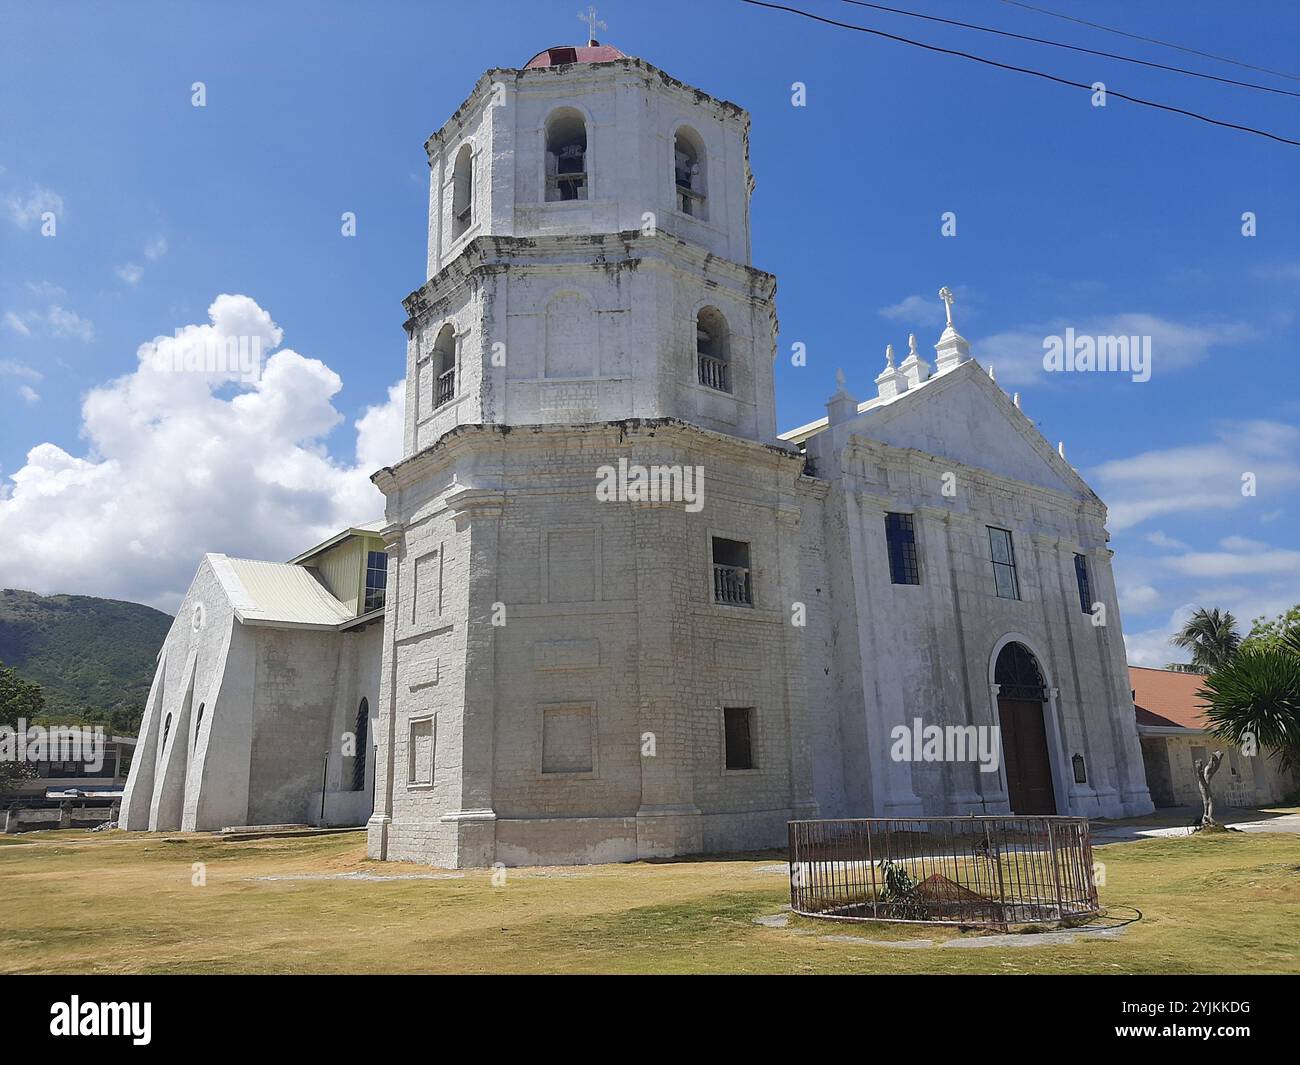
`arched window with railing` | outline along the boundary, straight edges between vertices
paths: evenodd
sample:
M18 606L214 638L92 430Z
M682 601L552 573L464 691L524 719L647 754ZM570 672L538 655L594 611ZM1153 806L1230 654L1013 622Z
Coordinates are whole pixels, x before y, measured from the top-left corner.
M449 322L440 330L434 344L431 360L433 373L433 408L437 409L451 400L455 394L456 354L455 330Z
M716 307L704 307L697 312L695 334L698 379L700 384L724 392L731 392L730 343L730 333L725 319Z
M549 116L545 128L545 201L550 202L585 200L589 198L590 176L588 169L588 143L586 122L582 113L572 108L559 108Z

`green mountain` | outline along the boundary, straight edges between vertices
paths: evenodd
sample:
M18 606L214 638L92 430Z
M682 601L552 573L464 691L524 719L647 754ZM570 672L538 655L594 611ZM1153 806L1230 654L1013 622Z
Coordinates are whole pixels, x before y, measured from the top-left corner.
M75 595L42 596L24 590L6 589L0 592L0 663L13 667L23 679L38 683L44 690L48 715L104 722L121 732L138 726L155 668L157 654L174 618L147 606L129 602Z

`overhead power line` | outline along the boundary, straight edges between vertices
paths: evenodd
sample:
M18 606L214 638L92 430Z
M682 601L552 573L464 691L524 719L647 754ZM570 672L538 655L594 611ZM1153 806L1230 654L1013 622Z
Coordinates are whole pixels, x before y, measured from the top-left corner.
M879 30L839 21L797 8L764 0L741 0L746 4L763 8L782 11L835 27L864 33L938 53L959 57L996 68L1030 75L1070 87L1093 91L1093 86L1041 71L1000 62L970 53L927 43ZM1299 148L1299 141L1263 130L1215 118L1190 110L1126 94L1106 87L1106 95L1144 106L1189 117L1216 126L1240 131Z
M1217 82L1282 95L1300 98L1300 92L1223 77L1207 73L1056 41L966 22L921 13L860 0L842 0L843 3L1005 37L1068 50Z
M1043 8L1017 0L1002 0L1002 2L1046 15L1133 39L1157 45L1197 56L1300 82L1300 76L1248 63L1240 60L1203 51L1155 38L1132 33Z

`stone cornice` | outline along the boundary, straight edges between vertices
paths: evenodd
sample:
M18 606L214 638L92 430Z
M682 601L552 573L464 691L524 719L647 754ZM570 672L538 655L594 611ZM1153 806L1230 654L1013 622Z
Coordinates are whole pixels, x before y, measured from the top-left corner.
M847 476L858 476L847 466L851 459L861 458L910 472L937 477L935 470L955 472L959 482L964 480L988 490L1027 495L1032 501L1054 510L1076 516L1083 515L1103 525L1106 513L1104 504L1019 480L942 456L938 456L915 448L903 448L855 434L845 444L841 460Z
M482 74L471 91L445 123L425 141L426 154L431 159L451 139L463 131L466 119L480 108L483 98L492 96L494 82L517 82L566 77L573 81L592 81L611 76L617 78L630 75L644 82L656 82L669 89L689 97L691 102L708 104L722 116L738 119L743 123L746 145L750 128L750 114L740 105L711 95L677 79L638 57L625 56L608 62L578 64L561 67L523 68L490 68Z
M528 237L478 236L468 242L451 262L402 301L409 318L405 324L408 331L425 320L435 317L434 309L462 285L516 267L541 266L610 271L628 269L674 267L680 262L696 271L729 277L747 298L770 309L776 287L775 275L716 255L697 244L660 230L650 237L637 230L609 233Z
M678 446L707 450L710 455L731 461L768 463L773 471L779 471L785 463L794 488L794 478L802 475L803 455L782 445L774 445L724 434L672 418L628 419L600 422L510 426L477 423L456 425L431 445L393 466L381 468L370 479L386 496L421 482L461 455L500 448L509 437L517 447L526 447L530 442L544 448L561 437L579 435L586 439L604 436L597 446L613 449L621 446L628 437L637 435L679 437Z

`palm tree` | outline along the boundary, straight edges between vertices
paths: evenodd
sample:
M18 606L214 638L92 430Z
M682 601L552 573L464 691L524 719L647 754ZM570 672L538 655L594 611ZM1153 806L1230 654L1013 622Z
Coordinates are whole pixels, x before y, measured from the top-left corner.
M1213 609L1198 608L1170 642L1181 649L1191 652L1191 665L1201 672L1212 672L1227 664L1237 652L1242 640L1236 628L1236 620L1230 612Z
M1300 767L1300 626L1292 628L1274 647L1247 647L1211 673L1198 695L1205 701L1212 732L1240 746L1252 737L1258 750L1272 749L1277 752L1284 767Z

